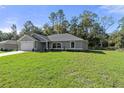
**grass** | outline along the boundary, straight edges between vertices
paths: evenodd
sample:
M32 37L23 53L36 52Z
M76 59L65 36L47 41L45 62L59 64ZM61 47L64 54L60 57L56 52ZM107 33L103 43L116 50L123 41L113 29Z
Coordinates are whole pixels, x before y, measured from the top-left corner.
M78 87L76 88L83 87L93 87L91 88L108 87L110 88L115 87L124 87L124 52L112 51L90 51L88 52L51 52L37 53L29 52L22 54L14 55L3 57L0 58L0 87L25 87L31 88L36 87L34 88L43 87L48 88L53 87L51 88L65 87L63 88L72 87Z
M3 51L0 51L0 53L3 53Z

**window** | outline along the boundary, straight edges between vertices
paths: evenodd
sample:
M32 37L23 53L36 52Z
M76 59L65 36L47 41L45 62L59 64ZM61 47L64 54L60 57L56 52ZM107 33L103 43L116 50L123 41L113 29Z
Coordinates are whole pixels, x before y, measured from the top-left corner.
M57 48L61 48L61 44L59 43L57 43Z
M61 48L61 43L53 43L53 48Z
M56 48L56 43L53 43L53 48Z
M71 48L74 48L74 42L71 42Z

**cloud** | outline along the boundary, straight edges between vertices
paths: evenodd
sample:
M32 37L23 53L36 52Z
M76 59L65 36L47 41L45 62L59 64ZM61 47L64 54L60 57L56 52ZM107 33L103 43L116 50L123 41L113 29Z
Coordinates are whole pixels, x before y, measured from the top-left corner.
M1 26L0 24L0 29L3 33L4 32L8 33L12 31L11 28L12 24L16 24L17 28L17 33L19 33L21 31L20 28L21 30L20 25L18 25L19 22L17 21L19 21L17 17L9 17L4 19L4 22Z
M15 17L11 17L13 18L7 18L5 21L5 23L10 25L15 24L17 24L18 19Z
M0 32L1 31L4 33L10 33L12 31L10 27L2 27L4 28L0 28ZM20 34L18 33L22 30L21 29L17 29L17 33Z
M16 17L12 17L10 18L6 18L4 22L4 23L3 27L1 24L0 30L3 32L7 32L5 33L11 32L11 25L13 24L17 24L17 18Z
M7 33L11 32L11 25L13 24L17 24L18 19L15 17L9 17L11 18L6 18L4 22L4 25L0 27L0 29L2 32L6 32Z
M1 10L2 9L7 8L3 5L0 5Z
M7 33L11 32L11 29L7 27L3 28L0 28L1 31Z
M117 13L124 14L124 6L122 5L104 5L99 7L102 9L106 9L108 12L113 13Z

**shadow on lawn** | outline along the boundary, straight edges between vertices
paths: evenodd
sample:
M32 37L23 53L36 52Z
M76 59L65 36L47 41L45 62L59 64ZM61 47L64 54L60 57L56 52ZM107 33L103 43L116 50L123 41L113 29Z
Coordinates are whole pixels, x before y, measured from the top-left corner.
M85 51L68 51L71 52L77 52L88 53L101 54L107 54L105 52L98 50L87 50Z
M62 51L71 52L77 52L88 53L101 54L106 54L106 53L100 50L88 50L84 51L83 49L83 51L73 50L53 50L49 51L44 51L44 53L51 52L64 52ZM42 52L43 52L43 51L42 50Z
M87 53L91 53L100 54L107 54L105 52L98 50L90 50L86 51L83 52Z

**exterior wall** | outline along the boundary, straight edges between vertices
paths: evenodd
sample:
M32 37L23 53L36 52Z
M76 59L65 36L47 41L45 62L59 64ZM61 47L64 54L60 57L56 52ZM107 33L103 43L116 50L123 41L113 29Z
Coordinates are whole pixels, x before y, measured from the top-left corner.
M88 48L88 43L84 41L75 41L75 49L81 50L79 49L83 50L87 50Z
M18 49L19 50L21 50L21 45L20 40L18 43L17 41Z
M0 44L0 49L3 48L1 49L5 49L5 44Z
M5 48L9 50L17 50L18 49L18 45L16 44L5 44Z
M58 50L88 50L88 43L84 41L73 41L72 42L74 42L74 44L75 48L71 48L71 42L71 41L65 41L61 41L63 42L59 42L57 43L61 43L61 49ZM37 51L45 51L46 49L46 43L44 42L35 41L34 45L34 49ZM53 51L52 45L54 45L52 44L56 42L50 42L49 42L49 48L47 49L52 49ZM20 45L19 44L21 43L18 43L19 47L18 48L20 51ZM23 42L22 40L21 42ZM32 40L32 42L33 42L33 41Z
M49 45L49 49L54 49L52 47L53 43L61 43L61 49L59 50L87 50L88 48L88 43L84 41L63 41L59 42L50 42ZM74 48L71 48L71 42L74 42ZM57 48L56 47L56 49L57 49Z
M65 49L70 49L70 42L68 41L64 41L66 42L62 42L62 48Z
M20 41L20 49L22 50L28 51L32 51L35 47L35 45L34 41ZM22 46L22 49L21 48Z
M69 46L69 43L67 42L49 42L49 49L53 49L53 43L61 43L61 48L64 49L64 47L67 48L69 48L68 44Z
M13 50L17 50L18 49L18 45L14 44L0 44L0 49L3 48L1 49Z
M31 50L35 48L35 41L34 40L32 40L32 38L30 36L26 35L26 36L24 36L18 41L18 50L21 50L21 44L26 42L28 43L28 40L30 43L33 43L31 45L33 44L33 48ZM28 46L29 47L30 45ZM31 46L32 47L32 46Z
M52 47L53 43L61 43L61 48L64 49L70 49L70 42L68 41L60 41L62 42L50 42L49 44L49 48L52 49Z
M29 36L25 36L21 38L18 43L18 49L21 50L21 43L25 42L29 42L28 41L33 43L33 47L35 47L33 49L37 51L45 51L47 49L47 43L49 47L48 48L49 49L53 49L53 44L54 43L60 43L61 44L61 48L54 48L54 49L65 50L87 50L88 49L88 45L87 41L82 41L84 40L78 41L66 41L52 42L53 41L49 42L49 45L47 42L43 42L35 41ZM71 42L74 42L74 48L71 48ZM29 47L31 46L26 46Z

